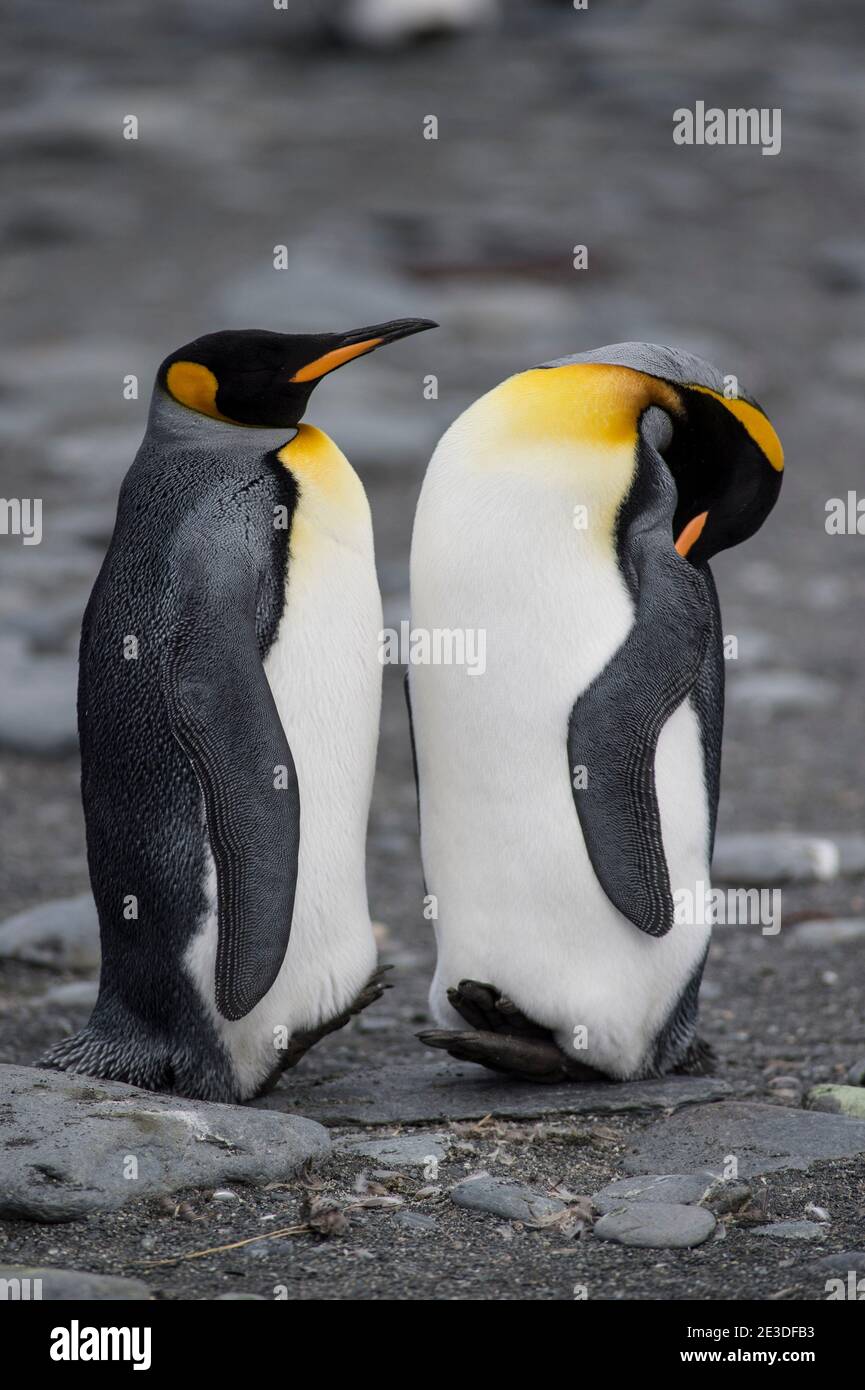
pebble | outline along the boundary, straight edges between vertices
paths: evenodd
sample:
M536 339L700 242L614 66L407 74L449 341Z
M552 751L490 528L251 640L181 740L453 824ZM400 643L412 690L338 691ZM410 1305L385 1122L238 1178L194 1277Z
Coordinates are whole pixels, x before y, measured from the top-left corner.
M618 1208L625 1202L684 1204L698 1203L706 1190L707 1181L699 1176L687 1175L651 1175L644 1177L635 1177L616 1180L591 1196L592 1203L596 1210L604 1214Z
M602 1216L593 1229L596 1237L623 1245L646 1248L688 1248L701 1244L713 1234L717 1223L711 1212L699 1206L657 1201L637 1201L617 1208Z
M865 1086L865 1056L855 1062L849 1069L845 1078L848 1084L852 1086Z
M422 1170L445 1160L452 1141L451 1136L445 1133L429 1134L408 1134L385 1138L349 1138L340 1142L338 1146L342 1152L371 1159L385 1169L413 1168Z
M419 1212L407 1211L401 1211L396 1213L393 1219L395 1224L407 1230L418 1232L429 1232L437 1229L437 1223L434 1217Z
M736 1158L739 1179L787 1168L806 1170L817 1161L865 1154L865 1122L843 1115L834 1115L754 1102L736 1101L689 1108L673 1116L659 1121L643 1132L623 1167L630 1173L653 1173L662 1165L683 1173L711 1173L720 1178L729 1155Z
M814 1268L844 1274L852 1271L859 1277L865 1277L865 1250L837 1252L824 1256L816 1262Z
M783 1220L752 1228L752 1234L782 1239L799 1240L815 1240L822 1239L826 1233L825 1226L812 1221L802 1220Z
M557 1199L544 1196L517 1182L488 1176L481 1176L460 1182L451 1192L451 1198L456 1205L467 1209L485 1212L508 1220L532 1223L564 1210L566 1204Z
M263 1295L253 1293L237 1292L227 1292L216 1296L214 1301L267 1301Z
M98 969L100 964L99 928L95 903L91 894L87 893L75 897L53 900L28 909L0 923L0 956L57 968L90 971Z
M789 932L789 938L794 945L818 949L845 944L865 938L865 918L852 919L811 920L800 922Z
M775 1098L789 1104L800 1105L804 1089L803 1083L798 1078L779 1076L775 1075L768 1082L768 1088Z
M0 1217L47 1222L67 1221L99 1211L115 1210L143 1197L153 1198L183 1188L218 1188L228 1181L262 1185L294 1175L306 1162L324 1157L331 1147L326 1130L303 1117L268 1114L245 1107L186 1100L74 1074L0 1064L0 1093L5 1101L0 1116L0 1151L4 1152ZM137 1176L128 1177L130 1157L137 1163Z
M714 881L739 886L773 887L788 882L807 882L831 880L838 875L840 867L840 851L831 838L802 835L784 832L721 835L716 842L712 867Z
M72 1270L23 1265L13 1266L0 1265L0 1281L10 1281L4 1298L15 1301L36 1300L47 1301L98 1301L147 1300L153 1297L147 1285L136 1279ZM41 1289L35 1282L41 1280Z
M813 1111L850 1116L860 1120L865 1120L865 1087L858 1085L845 1085L823 1084L810 1089L805 1099L806 1108Z

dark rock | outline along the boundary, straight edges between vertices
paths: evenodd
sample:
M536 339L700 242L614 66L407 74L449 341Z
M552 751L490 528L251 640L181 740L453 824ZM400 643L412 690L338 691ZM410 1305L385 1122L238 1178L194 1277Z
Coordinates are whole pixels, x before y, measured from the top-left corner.
M633 1177L614 1181L592 1196L592 1203L598 1212L605 1213L617 1209L625 1203L639 1202L643 1203L658 1202L669 1204L685 1204L698 1203L705 1192L707 1184L704 1178L692 1175L651 1175L644 1177Z
M218 1187L228 1182L260 1185L294 1175L307 1160L323 1157L330 1149L329 1135L318 1124L304 1118L272 1115L244 1107L195 1102L74 1074L3 1065L0 1070L0 1217L48 1222L65 1221L187 1187Z
M751 1228L753 1234L782 1239L799 1240L813 1240L822 1239L826 1233L826 1228L815 1222L804 1220L785 1220Z
M409 1211L400 1211L394 1215L393 1220L396 1225L407 1230L415 1232L430 1232L437 1230L437 1223L434 1217L419 1212Z
M748 1177L786 1168L806 1170L816 1161L865 1154L865 1120L750 1102L724 1102L717 1105L696 1107L658 1122L642 1135L631 1157L625 1160L625 1170L634 1173L652 1173L665 1166L681 1173L706 1173L723 1177L728 1156L736 1157L738 1177Z
M676 1076L651 1081L601 1084L575 1083L540 1085L499 1077L471 1063L417 1061L354 1071L319 1083L305 1081L300 1075L253 1103L258 1108L304 1113L327 1125L377 1125L431 1123L493 1115L500 1118L533 1119L555 1114L603 1114L674 1109L730 1095L730 1085L716 1078Z
M455 1204L464 1208L490 1213L504 1219L532 1223L565 1210L565 1204L560 1200L544 1196L517 1182L488 1176L482 1176L466 1180L458 1185L451 1191L451 1198Z
M341 1152L369 1158L385 1169L415 1168L424 1169L430 1162L437 1163L445 1160L452 1140L448 1134L405 1134L387 1138L349 1137L340 1141L338 1147Z

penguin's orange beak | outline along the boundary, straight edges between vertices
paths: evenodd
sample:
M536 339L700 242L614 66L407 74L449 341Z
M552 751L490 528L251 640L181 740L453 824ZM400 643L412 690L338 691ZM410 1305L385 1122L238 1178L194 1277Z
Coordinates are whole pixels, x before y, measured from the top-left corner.
M403 319L371 326L342 335L335 335L336 343L333 348L299 368L290 379L293 383L314 381L351 360L372 351L379 346L413 334L439 326L434 321L419 319Z
M682 530L675 542L675 548L680 556L685 557L703 532L708 516L708 510L691 519Z
M374 337L355 344L347 345L324 354L300 369L289 379L294 382L303 382L317 379L354 358L372 350L381 344L382 338Z

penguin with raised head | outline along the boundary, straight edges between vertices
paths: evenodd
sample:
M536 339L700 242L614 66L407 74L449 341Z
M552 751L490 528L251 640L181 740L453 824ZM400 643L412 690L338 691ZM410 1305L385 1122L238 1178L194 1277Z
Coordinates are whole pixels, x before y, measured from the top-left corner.
M369 507L362 483L342 453L322 431L300 422L313 387L329 372L375 348L436 325L405 318L352 332L302 335L230 330L206 335L169 354L158 370L145 439L122 485L113 537L85 613L80 650L79 723L88 859L103 944L99 1001L85 1030L50 1049L47 1065L204 1099L238 1102L261 1091L326 1033L381 994L365 884L365 836L379 726L381 610Z
M708 891L718 796L724 685L723 642L709 557L753 535L779 495L783 464L780 442L758 403L740 392L732 398L719 371L700 359L665 347L627 342L561 359L514 376L474 403L447 431L432 457L417 508L411 554L412 630L484 630L487 666L482 676L451 664L411 665L408 681L418 784L422 857L439 950L430 1003L438 1028L419 1035L423 1042L465 1060L530 1078L642 1078L708 1066L708 1050L696 1036L697 997L711 931L699 896Z

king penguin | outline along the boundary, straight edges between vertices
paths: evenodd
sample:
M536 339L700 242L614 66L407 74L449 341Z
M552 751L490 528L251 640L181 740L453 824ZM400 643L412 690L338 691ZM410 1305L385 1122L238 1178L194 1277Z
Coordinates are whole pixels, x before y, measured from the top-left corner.
M487 669L480 675L451 664L410 665L408 686L418 787L422 859L438 951L430 1005L437 1027L419 1035L423 1042L465 1060L533 1079L635 1079L709 1068L710 1052L696 1035L697 998L711 930L699 896L708 891L718 797L724 686L723 638L709 557L752 536L776 502L784 466L780 441L761 407L704 360L666 347L629 342L560 359L513 376L470 406L440 440L427 471L415 517L411 558L412 631L485 632Z
M197 1098L238 1102L262 1091L324 1035L381 994L365 884L365 838L378 734L381 676L378 646L382 620L369 505L360 480L339 448L320 430L300 422L315 384L336 368L385 344L437 325L407 318L350 332L304 335L230 330L200 337L169 355L158 369L145 438L122 485L114 534L85 613L81 638L78 707L88 862L100 923L102 966L98 999L87 1027L48 1052L47 1065Z

